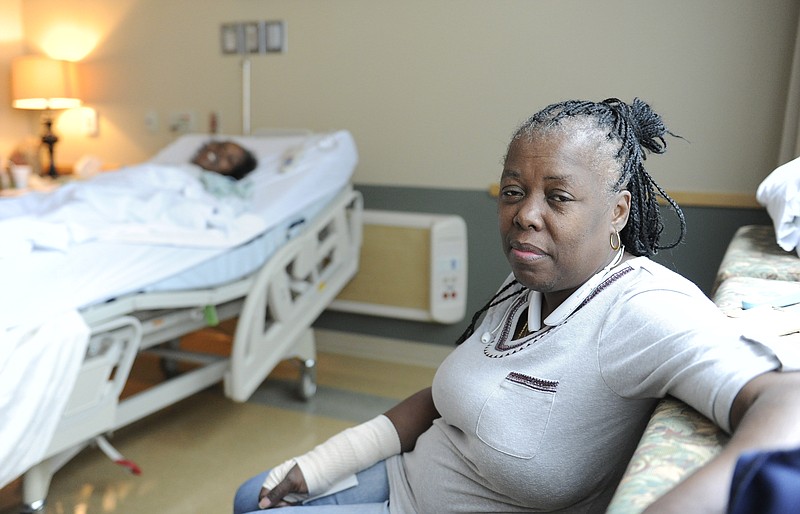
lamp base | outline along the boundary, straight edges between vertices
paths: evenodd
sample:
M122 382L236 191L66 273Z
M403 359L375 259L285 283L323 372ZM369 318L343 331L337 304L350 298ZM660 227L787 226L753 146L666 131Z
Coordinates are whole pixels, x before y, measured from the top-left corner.
M44 118L45 131L41 139L43 144L47 146L49 157L49 166L48 175L54 179L58 177L58 175L55 164L54 155L54 146L58 141L58 137L52 132L52 119L48 116Z

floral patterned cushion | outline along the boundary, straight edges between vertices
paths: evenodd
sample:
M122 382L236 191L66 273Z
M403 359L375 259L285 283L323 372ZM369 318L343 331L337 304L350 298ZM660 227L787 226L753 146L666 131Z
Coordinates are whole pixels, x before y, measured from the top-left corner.
M738 229L728 247L718 270L714 286L714 290L726 280L732 277L751 277L775 280L792 281L800 281L800 257L795 253L785 251L777 245L774 229L772 225L748 225Z
M607 511L611 514L639 514L651 503L670 489L690 473L704 464L716 455L728 439L727 435L701 414L679 400L668 398L659 403L650 420ZM724 311L741 308L743 299L771 298L800 291L800 277L791 282L746 276L733 276L720 284L713 297L714 302ZM760 258L743 257L739 263L729 258L727 264L729 270L773 270L785 276L786 266L782 264L768 264ZM735 253L729 252L726 258L732 255L744 256L740 245L731 243ZM750 237L763 231L756 230L743 232L747 241L756 241Z
M640 513L651 503L670 489L684 477L701 466L716 455L727 440L727 436L705 417L681 401L671 398L667 398L659 403L652 416L643 436L607 511L610 514L629 514Z

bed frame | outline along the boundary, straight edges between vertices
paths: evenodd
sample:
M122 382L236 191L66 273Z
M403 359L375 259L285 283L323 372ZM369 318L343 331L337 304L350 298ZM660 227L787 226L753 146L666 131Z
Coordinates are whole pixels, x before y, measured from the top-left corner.
M135 466L119 457L103 436L223 380L225 395L237 402L246 401L280 361L296 357L301 363L299 394L306 400L316 392L315 364L316 354L311 324L357 272L362 235L362 197L348 186L296 236L279 249L257 272L245 278L216 288L176 292L155 292L130 295L84 309L81 313L92 330L86 357L64 414L43 460L25 473L23 481L23 513L43 512L48 489L54 473L88 445L95 443L115 460L136 472ZM195 367L123 400L119 399L135 357L142 352L156 354L166 363L191 362ZM181 350L170 343L183 335L238 316L230 357Z

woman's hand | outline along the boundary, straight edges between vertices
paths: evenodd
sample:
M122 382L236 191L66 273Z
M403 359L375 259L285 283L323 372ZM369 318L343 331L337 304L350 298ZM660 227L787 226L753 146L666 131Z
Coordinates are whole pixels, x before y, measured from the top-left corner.
M270 489L263 486L259 494L259 507L262 509L295 505L299 502L293 502L285 500L286 497L293 494L306 494L308 491L304 476L298 465L294 464L285 476L274 488Z
M265 480L259 495L259 508L267 508L294 505L308 497L323 494L341 479L365 469L380 461L404 451L410 451L414 446L419 435L429 428L435 418L440 417L433 403L430 387L408 398L387 412L359 425L347 429L333 436L307 453L289 460L272 469Z

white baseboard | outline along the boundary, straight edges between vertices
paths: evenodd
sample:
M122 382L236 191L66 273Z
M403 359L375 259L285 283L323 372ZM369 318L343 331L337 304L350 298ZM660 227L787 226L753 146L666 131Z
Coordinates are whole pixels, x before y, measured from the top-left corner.
M317 351L346 355L387 362L437 368L454 347L422 343L410 341L351 333L331 330L314 329Z

